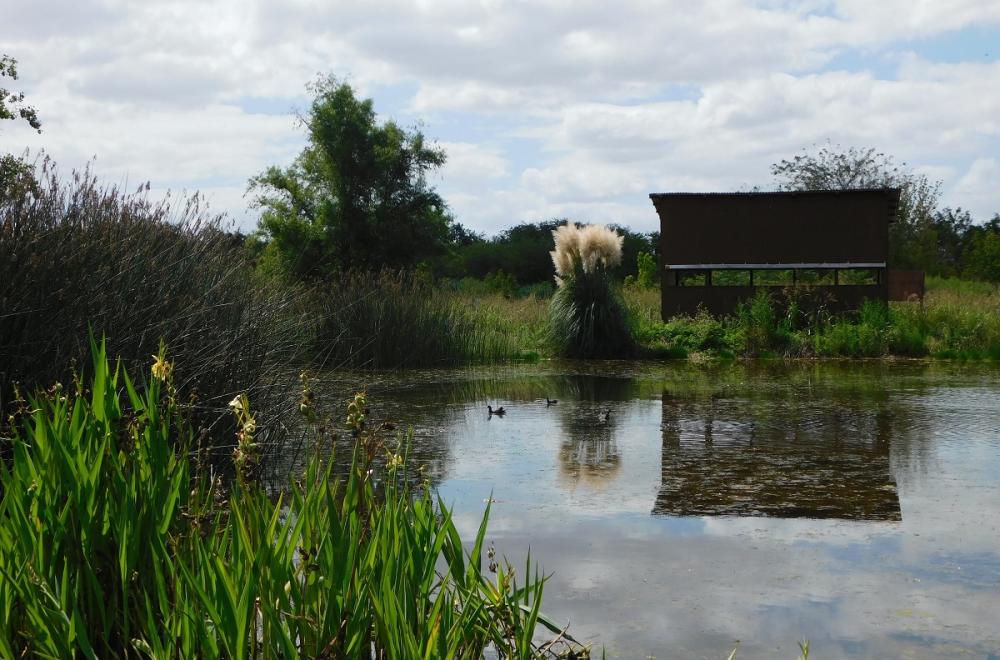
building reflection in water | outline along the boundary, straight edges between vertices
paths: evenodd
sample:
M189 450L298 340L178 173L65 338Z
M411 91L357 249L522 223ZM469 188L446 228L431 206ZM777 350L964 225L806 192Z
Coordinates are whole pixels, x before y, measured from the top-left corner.
M894 415L887 407L859 405L858 401L831 399L796 398L788 396L756 397L745 392L729 395L725 391L680 395L664 390L662 404L662 482L652 510L653 515L688 516L720 515L823 518L875 521L900 521L901 510L895 481L890 470L890 444Z

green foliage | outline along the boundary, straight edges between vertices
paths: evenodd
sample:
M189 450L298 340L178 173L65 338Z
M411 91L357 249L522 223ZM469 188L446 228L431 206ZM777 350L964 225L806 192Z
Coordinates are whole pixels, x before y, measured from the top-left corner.
M353 272L342 274L335 282L318 288L314 296L319 324L316 352L324 365L336 367L393 368L510 361L520 359L527 340L508 316L488 305L470 306L460 299L437 290L428 282L405 272L383 271L379 273Z
M487 275L484 279L484 283L489 291L501 294L510 297L517 295L518 287L516 279L512 275L505 273L502 269Z
M694 316L676 316L665 322L659 321L659 298L636 289L626 291L635 337L649 357L680 357L692 353L718 357L782 355L788 357L845 357L930 356L946 359L1000 359L1000 288L984 282L930 277L928 281L928 294L924 304L865 301L857 312L832 313L822 291L806 287L787 288L780 296L759 297L743 303L737 314L716 318L703 311Z
M599 272L594 274L565 278L562 285L557 288L550 304L549 338L556 354L564 357L585 358L603 358L628 356L634 352L634 342L624 301L614 282L606 272Z
M200 470L184 408L175 402L169 367L161 351L149 385L137 388L122 368L109 366L103 346L93 348L92 376L87 383L21 401L6 444L14 460L0 464L0 655L7 657L225 657L235 659L273 657L407 658L474 657L537 658L562 648L587 657L567 634L545 649L533 641L540 630L561 631L539 612L545 581L528 561L521 575L485 545L489 507L471 544L464 545L448 509L425 489L411 491L398 444L360 429L353 464L346 478L335 477L318 446L302 477L272 495L244 478L228 487Z
M640 287L648 289L658 288L660 284L656 258L651 254L647 252L640 252L637 256L637 267L636 284Z
M24 203L31 195L39 193L39 187L34 175L34 167L23 158L19 158L8 154L2 154L0 158L0 200L7 200L7 203Z
M968 249L968 255L966 259L965 272L975 278L1000 284L1000 231L983 231L974 236Z
M759 355L772 350L784 348L789 342L790 328L787 318L782 319L776 302L768 291L760 290L753 298L740 304L737 308L733 318L735 329L744 338L745 352L751 355Z
M41 133L41 124L38 118L36 109L24 103L24 92L15 92L0 86L0 120L7 120L22 119L38 132ZM3 78L18 79L17 60L3 53L0 57L0 84Z
M426 175L445 163L444 151L428 145L420 131L407 131L391 121L378 123L371 99L359 100L350 85L325 77L311 87L316 96L303 122L308 132L308 145L289 168L271 167L250 181L256 207L261 209L260 230L265 238L272 241L290 273L299 278L325 278L341 270L408 267L444 251L448 242L450 219L444 201L427 182Z
M100 185L89 171L76 173L66 182L47 159L37 166L38 190L23 197L0 199L0 301L0 407L7 407L13 381L29 388L70 378L69 365L87 360L87 346L78 339L87 336L88 328L113 338L127 365L145 364L163 336L185 368L177 381L184 397L199 394L201 415L215 419L238 388L248 388L259 405L270 409L282 396L273 386L279 373L276 366L301 356L301 349L309 346L309 319L303 320L300 291L258 277L239 237L224 230L224 219L208 214L198 195L176 201L150 202L145 184L134 195Z

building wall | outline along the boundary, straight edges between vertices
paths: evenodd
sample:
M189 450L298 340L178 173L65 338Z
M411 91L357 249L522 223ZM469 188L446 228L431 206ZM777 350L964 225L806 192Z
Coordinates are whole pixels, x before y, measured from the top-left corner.
M650 195L661 220L660 254L664 264L731 263L762 263L885 262L888 254L888 223L895 208L898 192L878 190L788 193L688 194Z
M722 264L764 264L780 268L782 264L885 264L888 257L888 226L895 213L899 195L896 189L881 190L762 193L679 193L650 195L661 222L660 266L662 271L663 318L679 313L693 313L700 305L714 314L730 313L739 301L752 296L759 287L677 286L666 266L673 265ZM837 309L855 309L864 298L888 299L887 279L885 269L880 267L878 284L861 286L842 286L821 287L833 297Z

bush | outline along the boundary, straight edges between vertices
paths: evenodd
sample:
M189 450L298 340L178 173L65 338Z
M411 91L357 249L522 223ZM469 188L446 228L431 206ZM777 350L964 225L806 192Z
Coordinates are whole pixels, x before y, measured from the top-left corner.
M737 308L733 318L736 329L744 340L743 351L750 355L758 355L785 347L789 342L790 329L786 319L781 319L776 303L767 291L761 290L752 298L740 304Z
M665 323L662 322L653 327L644 326L641 334L637 334L637 338L644 343L659 343L685 352L696 351L700 352L726 350L728 346L725 328L722 322L703 310L694 316L678 316Z
M608 270L620 262L622 238L608 228L594 225L582 228L574 224L567 224L554 231L555 249L551 256L556 267L558 287L551 301L549 337L557 355L576 358L619 357L633 354L634 343L625 303Z

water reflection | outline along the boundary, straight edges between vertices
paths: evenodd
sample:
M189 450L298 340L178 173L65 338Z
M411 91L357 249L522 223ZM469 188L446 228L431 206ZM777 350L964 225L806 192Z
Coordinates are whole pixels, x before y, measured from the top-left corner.
M620 424L620 414L626 403L637 395L638 383L635 379L590 375L571 375L562 378L558 386L564 397L559 413L561 440L559 447L559 483L571 492L581 485L591 489L604 490L620 475L622 456L616 437Z
M616 414L609 408L598 410L588 410L578 413L576 408L566 406L563 410L571 411L562 415L561 431L563 436L559 448L559 480L563 486L572 490L581 484L598 489L606 488L619 474L622 458L615 436L618 423Z
M884 406L858 406L856 396L844 401L825 393L821 402L808 395L784 396L779 392L736 393L718 389L705 394L677 393L665 388L662 397L661 483L652 511L654 515L689 516L724 515L893 521L902 520L896 483L890 468L890 441L893 435L893 415Z
M429 466L431 480L465 536L477 533L485 501L493 499L489 541L517 562L530 553L551 576L544 607L577 637L608 645L609 657L722 657L741 639L739 657L789 657L796 638L808 638L822 657L934 657L964 653L984 657L1000 652L994 622L1000 590L1000 532L995 511L1000 510L1000 369L993 366L913 362L773 362L743 363L548 363L526 366L343 376L344 385L322 391L328 401L341 402L366 383L374 419L414 429L413 459ZM487 418L486 404L507 408L505 419ZM601 410L612 412L607 425L598 423Z

